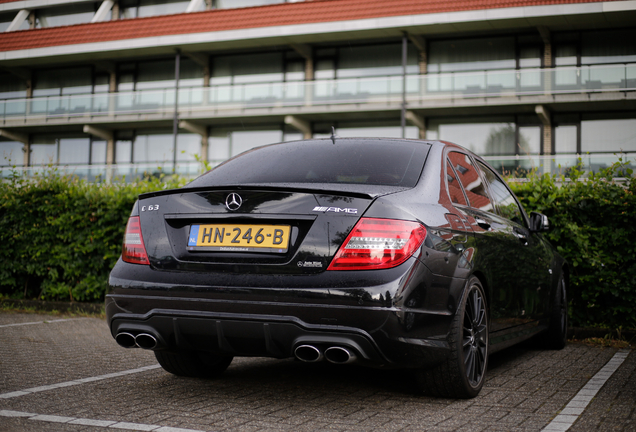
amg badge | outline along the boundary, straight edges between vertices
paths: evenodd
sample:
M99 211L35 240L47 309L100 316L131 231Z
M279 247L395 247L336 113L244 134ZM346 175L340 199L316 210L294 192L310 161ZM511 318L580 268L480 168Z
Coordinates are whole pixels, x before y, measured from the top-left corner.
M311 211L327 213L326 212L342 213L353 214L357 214L359 209L351 208L327 207L317 206Z

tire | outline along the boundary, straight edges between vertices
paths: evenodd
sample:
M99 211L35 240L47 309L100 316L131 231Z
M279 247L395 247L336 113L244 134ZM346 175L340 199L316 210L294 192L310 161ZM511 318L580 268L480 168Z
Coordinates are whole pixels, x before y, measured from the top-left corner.
M154 351L156 359L164 370L170 373L178 376L204 378L214 378L220 376L229 366L233 359L233 356L223 356L200 352L190 352L176 353L161 351Z
M478 395L484 383L488 361L489 325L486 298L484 291L478 279L474 277L468 281L464 297L452 322L448 340L450 347L450 353L445 362L432 369L417 371L417 381L419 389L426 394L433 396L453 398L472 398Z
M542 341L544 346L548 349L559 350L564 348L567 342L568 322L567 284L562 274L556 289L554 302L550 316L550 322L548 330L544 333Z

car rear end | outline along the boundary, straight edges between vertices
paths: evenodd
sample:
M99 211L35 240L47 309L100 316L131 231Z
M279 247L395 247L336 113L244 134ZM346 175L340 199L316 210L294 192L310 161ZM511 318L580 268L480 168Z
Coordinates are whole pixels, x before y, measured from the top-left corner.
M181 189L141 195L134 207L126 229L122 257L111 273L106 310L112 334L120 345L173 352L202 351L231 356L262 356L285 358L294 356L308 363L324 359L336 363L358 362L373 366L422 366L439 362L447 351L445 337L451 317L446 308L414 302L413 294L440 283L420 259L427 229L415 215L404 213L385 218L379 210L413 189L419 178L430 146L422 142L401 144L377 140L319 140L281 144L240 155ZM387 155L386 146L394 144L393 152Z

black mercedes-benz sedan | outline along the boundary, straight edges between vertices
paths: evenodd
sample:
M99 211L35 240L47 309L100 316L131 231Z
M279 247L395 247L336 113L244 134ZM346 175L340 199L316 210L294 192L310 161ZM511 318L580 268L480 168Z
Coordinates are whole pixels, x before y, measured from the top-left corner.
M119 346L152 350L165 371L181 376L214 377L225 371L235 356L293 357L305 362L356 363L377 368L414 368L419 389L429 395L463 398L475 397L483 386L489 354L536 335L547 348L560 349L566 344L568 266L541 234L548 229L548 218L535 212L528 216L504 181L485 161L461 147L447 142L378 138L330 138L266 145L234 157L179 189L143 194L135 203L126 228L122 255L110 275L106 307L109 327Z

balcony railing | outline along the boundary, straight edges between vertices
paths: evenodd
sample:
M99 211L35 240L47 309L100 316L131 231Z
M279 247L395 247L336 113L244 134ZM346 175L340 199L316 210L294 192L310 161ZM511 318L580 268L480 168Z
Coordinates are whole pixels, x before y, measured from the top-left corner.
M402 85L406 82L406 101L414 105L432 100L510 97L580 93L627 91L636 90L636 64L625 64L545 69L497 70L418 75L398 76L368 77L327 80L239 84L180 88L178 92L178 110L180 115L193 115L204 113L263 108L316 107L343 104L399 104L402 100ZM135 114L169 114L174 111L176 90L172 88L126 92L40 97L19 99L0 100L0 115L5 123L10 120L28 120L81 117L117 116Z
M569 170L581 161L581 169L585 172L597 172L618 162L619 155L607 153L576 155L575 154L542 156L538 155L492 156L483 157L502 174L522 178L535 168L538 174L546 173L560 175L567 175ZM92 181L110 181L114 179L122 179L129 182L146 176L159 176L163 174L172 174L173 166L171 161L162 162L127 164L97 165L60 165L54 167L57 173L73 175ZM45 173L52 168L47 166L11 167L0 165L0 179L7 178L13 175L21 175L32 176L38 173ZM203 173L204 167L200 162L192 161L179 161L174 172L188 178L193 178ZM630 168L636 173L636 153L620 154L624 168ZM209 161L213 167L222 162L222 160ZM617 172L618 177L626 176L626 173Z

